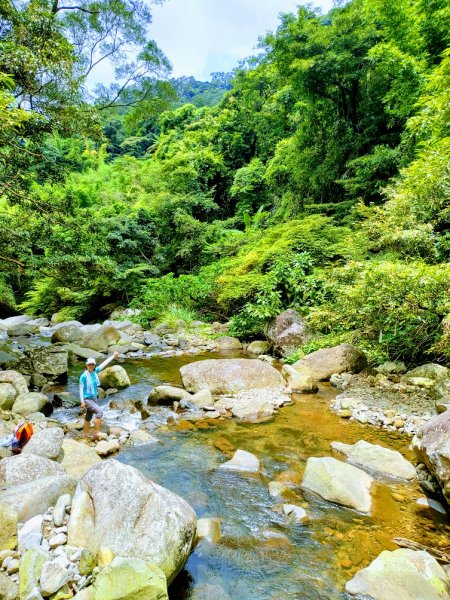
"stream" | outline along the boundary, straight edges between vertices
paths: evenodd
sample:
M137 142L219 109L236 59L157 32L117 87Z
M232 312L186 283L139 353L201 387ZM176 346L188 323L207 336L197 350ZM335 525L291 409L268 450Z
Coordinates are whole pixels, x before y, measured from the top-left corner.
M450 529L448 519L415 504L416 499L425 495L417 484L376 484L374 512L371 516L361 515L302 492L300 485L307 458L311 456L331 456L330 441L354 443L361 439L398 450L409 460L414 461L407 437L341 419L330 411L328 405L337 392L327 384L322 384L317 395L296 395L292 404L282 408L272 420L260 424L240 423L233 420L207 420L194 423L183 421L181 414L173 423L171 407L155 407L145 426L160 441L127 448L114 458L138 469L151 479L186 499L200 517L219 517L222 521L222 539L214 545L203 539L192 553L184 568L170 587L170 600L345 600L344 585L357 571L366 566L382 551L396 549L393 537L403 537L434 547L447 546ZM209 358L237 357L239 353L228 353L121 361L133 385L102 401L106 407L111 400L113 408L105 411L105 422L132 430L140 425L140 413L130 413L130 400L146 399L153 386L162 384L181 385L179 368L188 362ZM263 462L262 475L254 476L216 470L219 464L229 459L238 447L253 453ZM283 502L300 505L306 509L309 519L301 524L291 522L281 511L281 501L269 495L268 483L274 480L290 482L290 497L284 497ZM70 369L67 390L76 395L78 377L83 368L80 364ZM78 409L56 409L53 415L62 422L73 419Z

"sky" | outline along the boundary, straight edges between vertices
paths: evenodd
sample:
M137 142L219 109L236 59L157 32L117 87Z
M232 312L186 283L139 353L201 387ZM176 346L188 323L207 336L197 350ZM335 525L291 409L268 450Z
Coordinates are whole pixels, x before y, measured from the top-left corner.
M258 38L269 30L275 30L279 23L279 14L283 12L295 12L298 4L305 3L300 0L166 0L162 5L151 5L153 20L149 30L149 36L154 39L173 65L172 77L192 76L201 81L210 80L210 73L217 71L229 72L243 59L256 53ZM313 0L312 5L320 7L326 13L332 6L332 0Z

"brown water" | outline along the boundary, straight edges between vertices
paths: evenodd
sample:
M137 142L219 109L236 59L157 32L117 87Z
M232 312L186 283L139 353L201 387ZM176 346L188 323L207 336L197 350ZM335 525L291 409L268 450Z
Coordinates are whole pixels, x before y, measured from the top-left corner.
M238 423L231 420L206 420L195 424L183 422L167 426L163 424L172 413L169 408L158 407L150 419L161 443L134 447L120 454L119 460L136 467L153 480L185 498L193 507L199 517L221 517L223 539L214 545L204 541L194 551L170 590L170 600L284 600L345 599L344 584L356 571L366 566L384 549L395 550L394 537L404 537L433 547L448 546L450 528L447 520L433 512L419 508L414 501L424 495L417 484L376 485L374 509L370 517L326 502L315 496L302 493L300 485L307 458L311 456L330 456L330 441L353 443L361 439L398 450L408 459L413 460L408 438L341 419L329 411L328 405L335 392L329 385L322 385L319 394L296 396L293 404L282 408L271 421L259 424ZM125 365L134 385L114 396L114 402L119 405L132 398L146 398L152 386L161 383L180 384L179 367L192 360L215 357L210 354L199 357L158 358L129 362ZM273 480L286 481L292 489L285 501L304 506L310 519L304 524L292 524L279 512L280 504L268 494L268 483ZM219 472L217 466L228 459L237 447L252 452L262 460L263 472L259 477ZM110 422L124 422L133 425L133 417L127 417L127 411L117 409L106 413ZM76 384L75 371L68 384L73 392Z

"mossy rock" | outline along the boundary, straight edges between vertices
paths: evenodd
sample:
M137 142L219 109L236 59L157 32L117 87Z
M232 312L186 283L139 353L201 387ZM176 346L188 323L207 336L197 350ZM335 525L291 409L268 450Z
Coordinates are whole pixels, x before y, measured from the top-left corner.
M94 600L168 600L167 587L166 578L162 570L139 559L116 557L112 562L100 572L95 581L94 586Z

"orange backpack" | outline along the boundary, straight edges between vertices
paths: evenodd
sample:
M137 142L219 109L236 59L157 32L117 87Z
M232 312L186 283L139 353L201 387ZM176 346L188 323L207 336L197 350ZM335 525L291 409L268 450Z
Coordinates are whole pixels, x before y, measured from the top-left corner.
M12 444L12 448L13 452L20 452L24 445L28 442L32 435L34 431L32 423L24 422L20 422L16 427L14 431L14 440Z

